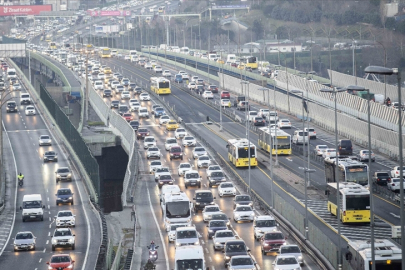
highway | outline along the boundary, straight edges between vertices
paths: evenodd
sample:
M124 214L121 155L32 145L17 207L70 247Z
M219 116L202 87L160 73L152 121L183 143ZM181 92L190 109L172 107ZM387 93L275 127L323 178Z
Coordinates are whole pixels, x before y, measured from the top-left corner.
M52 254L69 253L75 261L75 269L93 269L97 258L101 238L99 220L89 201L85 188L74 167L68 162L66 154L59 144L60 138L55 138L40 114L33 116L26 116L24 111L25 105L20 105L20 91L14 91L7 95L17 102L18 108L18 113L6 113L6 106L2 107L4 131L8 135L13 152L13 156L6 157L14 160L17 171L25 175L24 186L17 189L16 212L15 219L11 234L5 247L0 252L0 269L13 269L17 265L22 269L42 269L46 267L45 263L51 258ZM71 210L76 216L76 227L71 229L76 236L76 250L66 250L58 248L53 253L51 247L51 236L56 228L54 217L60 210ZM44 205L44 221L29 221L23 222L20 207L22 203L23 196L27 194L41 194ZM30 231L37 237L35 251L27 251L13 252L13 242L16 232ZM56 193L59 188L70 188L74 194L75 205L56 205ZM73 171L73 182L55 182L55 171L60 167L70 167ZM55 150L58 155L58 161L51 163L43 163L43 153L48 150ZM38 139L40 135L52 135L52 146L38 146Z

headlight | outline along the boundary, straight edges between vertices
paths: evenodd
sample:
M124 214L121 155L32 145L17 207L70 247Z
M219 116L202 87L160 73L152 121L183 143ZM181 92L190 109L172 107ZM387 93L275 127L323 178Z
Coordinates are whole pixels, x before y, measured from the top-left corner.
M249 215L253 216L256 214L252 213Z
M71 173L70 172L67 176L67 177L71 177Z
M171 153L170 156L173 156L173 153Z
M193 244L195 245L199 245L199 241L197 241Z
M302 256L298 256L298 260L302 260Z
M241 215L236 213L235 212L235 217L239 217Z
M198 202L194 203L197 205L200 205L200 203Z
M57 240L56 239L52 239L52 243L55 244L57 243Z
M265 243L264 242L264 246L269 246L269 244Z
M72 263L71 265L70 265L66 268L71 269L73 268L73 267Z
M220 242L217 242L214 244L219 245L220 245Z
M61 178L61 175L59 174L57 174L57 178Z
M213 231L214 230L208 229L208 232L212 233Z
M68 242L73 243L74 241L74 239L72 238L68 240L70 241Z
M170 184L174 183L172 182L174 181L169 181Z
M73 197L69 197L69 200L73 199L71 198Z
M51 266L48 266L48 269L50 270L55 269Z
M180 246L181 244L180 243L176 243L176 246Z
M225 256L226 261L227 260L230 260L230 257L229 256Z

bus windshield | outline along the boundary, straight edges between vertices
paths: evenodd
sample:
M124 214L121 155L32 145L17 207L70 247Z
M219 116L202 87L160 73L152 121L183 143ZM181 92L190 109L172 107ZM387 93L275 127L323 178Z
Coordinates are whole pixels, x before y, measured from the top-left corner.
M190 205L188 201L182 201L178 202L170 202L166 203L166 217L169 218L176 218L189 217L190 215Z
M367 182L368 180L368 178L367 167L358 167L354 168L352 167L348 167L350 168L346 168L346 179L344 179L348 182L353 182L358 183Z
M248 63L256 63L256 57L249 57L248 59Z
M369 210L370 208L370 196L368 195L347 195L346 198L346 210Z
M159 88L169 88L170 87L170 83L167 81L163 82L159 82Z
M238 157L241 158L247 158L249 157L248 154L248 148L246 147L240 147L242 148L238 148ZM256 157L255 156L255 147L251 147L250 153L250 157L252 158Z
M290 146L291 140L288 138L277 138L275 142L274 143L275 147L277 144L277 149L289 149L292 147Z

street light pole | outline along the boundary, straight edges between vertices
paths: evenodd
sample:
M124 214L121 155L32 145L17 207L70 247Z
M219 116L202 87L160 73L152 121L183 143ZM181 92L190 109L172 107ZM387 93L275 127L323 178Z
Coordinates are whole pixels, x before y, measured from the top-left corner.
M250 110L244 110L246 111L245 115L246 113L246 136L248 143L248 160L249 164L248 169L248 191L250 195L251 193L251 153L250 134L250 127L249 123L248 112ZM247 103L249 107L249 83L250 82L246 81L246 77L245 75L245 80L240 82L243 86L243 84L247 85Z

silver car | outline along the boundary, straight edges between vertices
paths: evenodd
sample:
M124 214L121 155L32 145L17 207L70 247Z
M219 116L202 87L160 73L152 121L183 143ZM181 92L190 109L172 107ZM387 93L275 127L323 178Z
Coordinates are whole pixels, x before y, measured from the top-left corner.
M67 167L59 167L55 173L56 175L56 183L58 183L60 181L64 180L68 181L72 181L72 175L70 169Z
M251 256L247 255L238 255L236 256L232 256L232 257L229 262L229 263L226 264L228 270L233 270L246 269L250 270L257 269L257 263L253 260Z
M193 158L196 159L200 156L202 156L207 155L207 154L206 150L202 147L196 147L195 149L194 147L192 154L193 152Z
M39 138L39 146L48 145L52 145L52 141L50 136L48 135L41 135Z
M24 231L26 232L18 232L15 237L14 244L14 252L16 252L22 250L35 250L36 242L36 238L33 234L33 233L29 231Z

